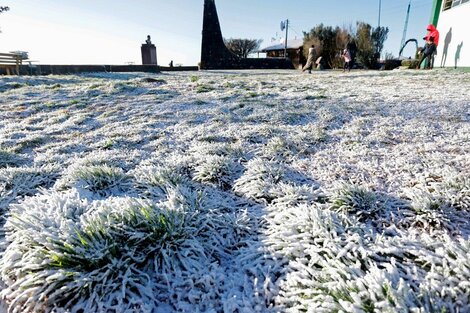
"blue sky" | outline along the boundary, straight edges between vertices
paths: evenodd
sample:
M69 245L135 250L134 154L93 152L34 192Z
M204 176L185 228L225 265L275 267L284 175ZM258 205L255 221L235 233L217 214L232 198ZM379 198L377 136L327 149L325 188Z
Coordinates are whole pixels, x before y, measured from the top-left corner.
M165 65L173 59L175 64L196 65L200 58L203 0L53 0L2 0L0 5L9 5L11 10L0 15L0 52L21 50L29 52L31 59L36 60L43 64L123 64L127 62L140 63L140 47L149 33L157 47L158 64ZM308 0L215 0L224 37L263 39L263 46L270 45L273 37L282 36L279 26L281 20L289 19L291 23L290 38L302 38L302 31L307 31L319 23L334 26L352 25L357 21L365 21L376 27L378 22L379 0L330 0L326 1ZM384 50L397 55L401 39L409 0L382 0L381 25L390 27L389 38L386 42ZM431 12L432 0L413 0L407 37L420 39L424 36ZM406 51L405 55L411 55L413 48Z

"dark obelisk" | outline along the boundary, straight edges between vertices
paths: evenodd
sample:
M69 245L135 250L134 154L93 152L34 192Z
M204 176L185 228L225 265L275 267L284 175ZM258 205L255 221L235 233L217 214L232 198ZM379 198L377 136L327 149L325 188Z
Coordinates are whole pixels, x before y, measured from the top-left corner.
M226 68L228 64L231 64L238 58L230 52L224 43L220 25L216 8L215 1L213 0L204 0L204 7L203 26L202 35L201 64L201 69L215 69Z
M287 59L271 59L267 58L255 59L246 59L240 58L229 51L224 42L215 3L215 0L204 0L204 6L202 40L201 54L200 69L285 69L292 69L293 67L292 62Z

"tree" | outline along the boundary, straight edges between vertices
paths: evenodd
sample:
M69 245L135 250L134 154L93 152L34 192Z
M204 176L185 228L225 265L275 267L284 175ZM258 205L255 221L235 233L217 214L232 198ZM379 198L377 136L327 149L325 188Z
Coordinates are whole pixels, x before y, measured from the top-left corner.
M389 30L388 27L380 27L374 28L369 24L362 22L358 22L357 25L356 37L358 48L358 58L361 63L368 68L376 68L377 64L377 60L380 56L383 49L385 40L387 39Z
M231 38L229 39L224 39L224 41L228 49L233 53L238 56L242 58L247 58L249 54L250 54L258 50L259 50L262 40L260 39L241 39Z
M371 25L367 23L362 22L358 22L356 32L356 39L358 51L357 54L358 61L366 67L370 68L372 63L377 63L373 61L373 56L375 53L374 48L371 41Z
M371 35L371 39L373 44L376 49L376 53L380 56L383 50L385 40L388 38L388 34L389 30L388 27L376 27L378 28L374 28Z
M346 40L348 31L339 27L324 26L322 23L312 28L309 33L304 32L304 51L308 51L309 47L314 44L317 50L317 55L322 56L324 65L328 68L338 67L341 60L339 57L339 53L345 46L347 42Z
M308 51L309 47L314 44L317 50L317 55L322 56L322 61L325 67L330 68L336 68L341 67L344 61L340 58L341 51L347 47L350 49L354 46L354 51L350 52L356 55L358 61L364 66L368 68L376 68L378 59L383 49L385 40L387 39L389 30L388 27L380 27L374 28L369 24L362 22L357 22L355 30L351 25L348 27L336 27L326 26L322 24L317 25L308 32L304 32L304 52Z

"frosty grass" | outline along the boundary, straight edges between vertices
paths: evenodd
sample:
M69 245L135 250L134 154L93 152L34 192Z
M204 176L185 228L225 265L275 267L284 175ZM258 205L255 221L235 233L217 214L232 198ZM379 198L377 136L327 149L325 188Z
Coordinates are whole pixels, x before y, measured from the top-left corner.
M432 71L355 72L348 74L326 71L304 76L294 71L203 72L160 74L94 74L74 76L2 77L0 83L0 213L6 218L1 222L0 297L10 312L403 312L470 312L470 73L436 70Z

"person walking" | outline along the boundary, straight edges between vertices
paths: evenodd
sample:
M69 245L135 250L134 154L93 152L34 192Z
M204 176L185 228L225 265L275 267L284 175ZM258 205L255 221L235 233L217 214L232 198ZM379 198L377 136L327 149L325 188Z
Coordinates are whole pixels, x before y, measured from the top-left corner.
M307 61L306 65L303 67L302 72L303 72L308 69L308 73L311 73L311 71L315 63L316 59L316 54L315 45L314 47L313 43L309 49Z
M350 68L353 68L355 63L357 51L358 49L354 39L351 39L350 35L348 35L348 42L346 48L348 50L349 50L351 58L350 64Z
M350 71L352 66L351 67L352 59L351 54L349 50L347 48L343 50L342 55L341 55L344 60L344 63L343 72L345 72L347 68L347 70Z

